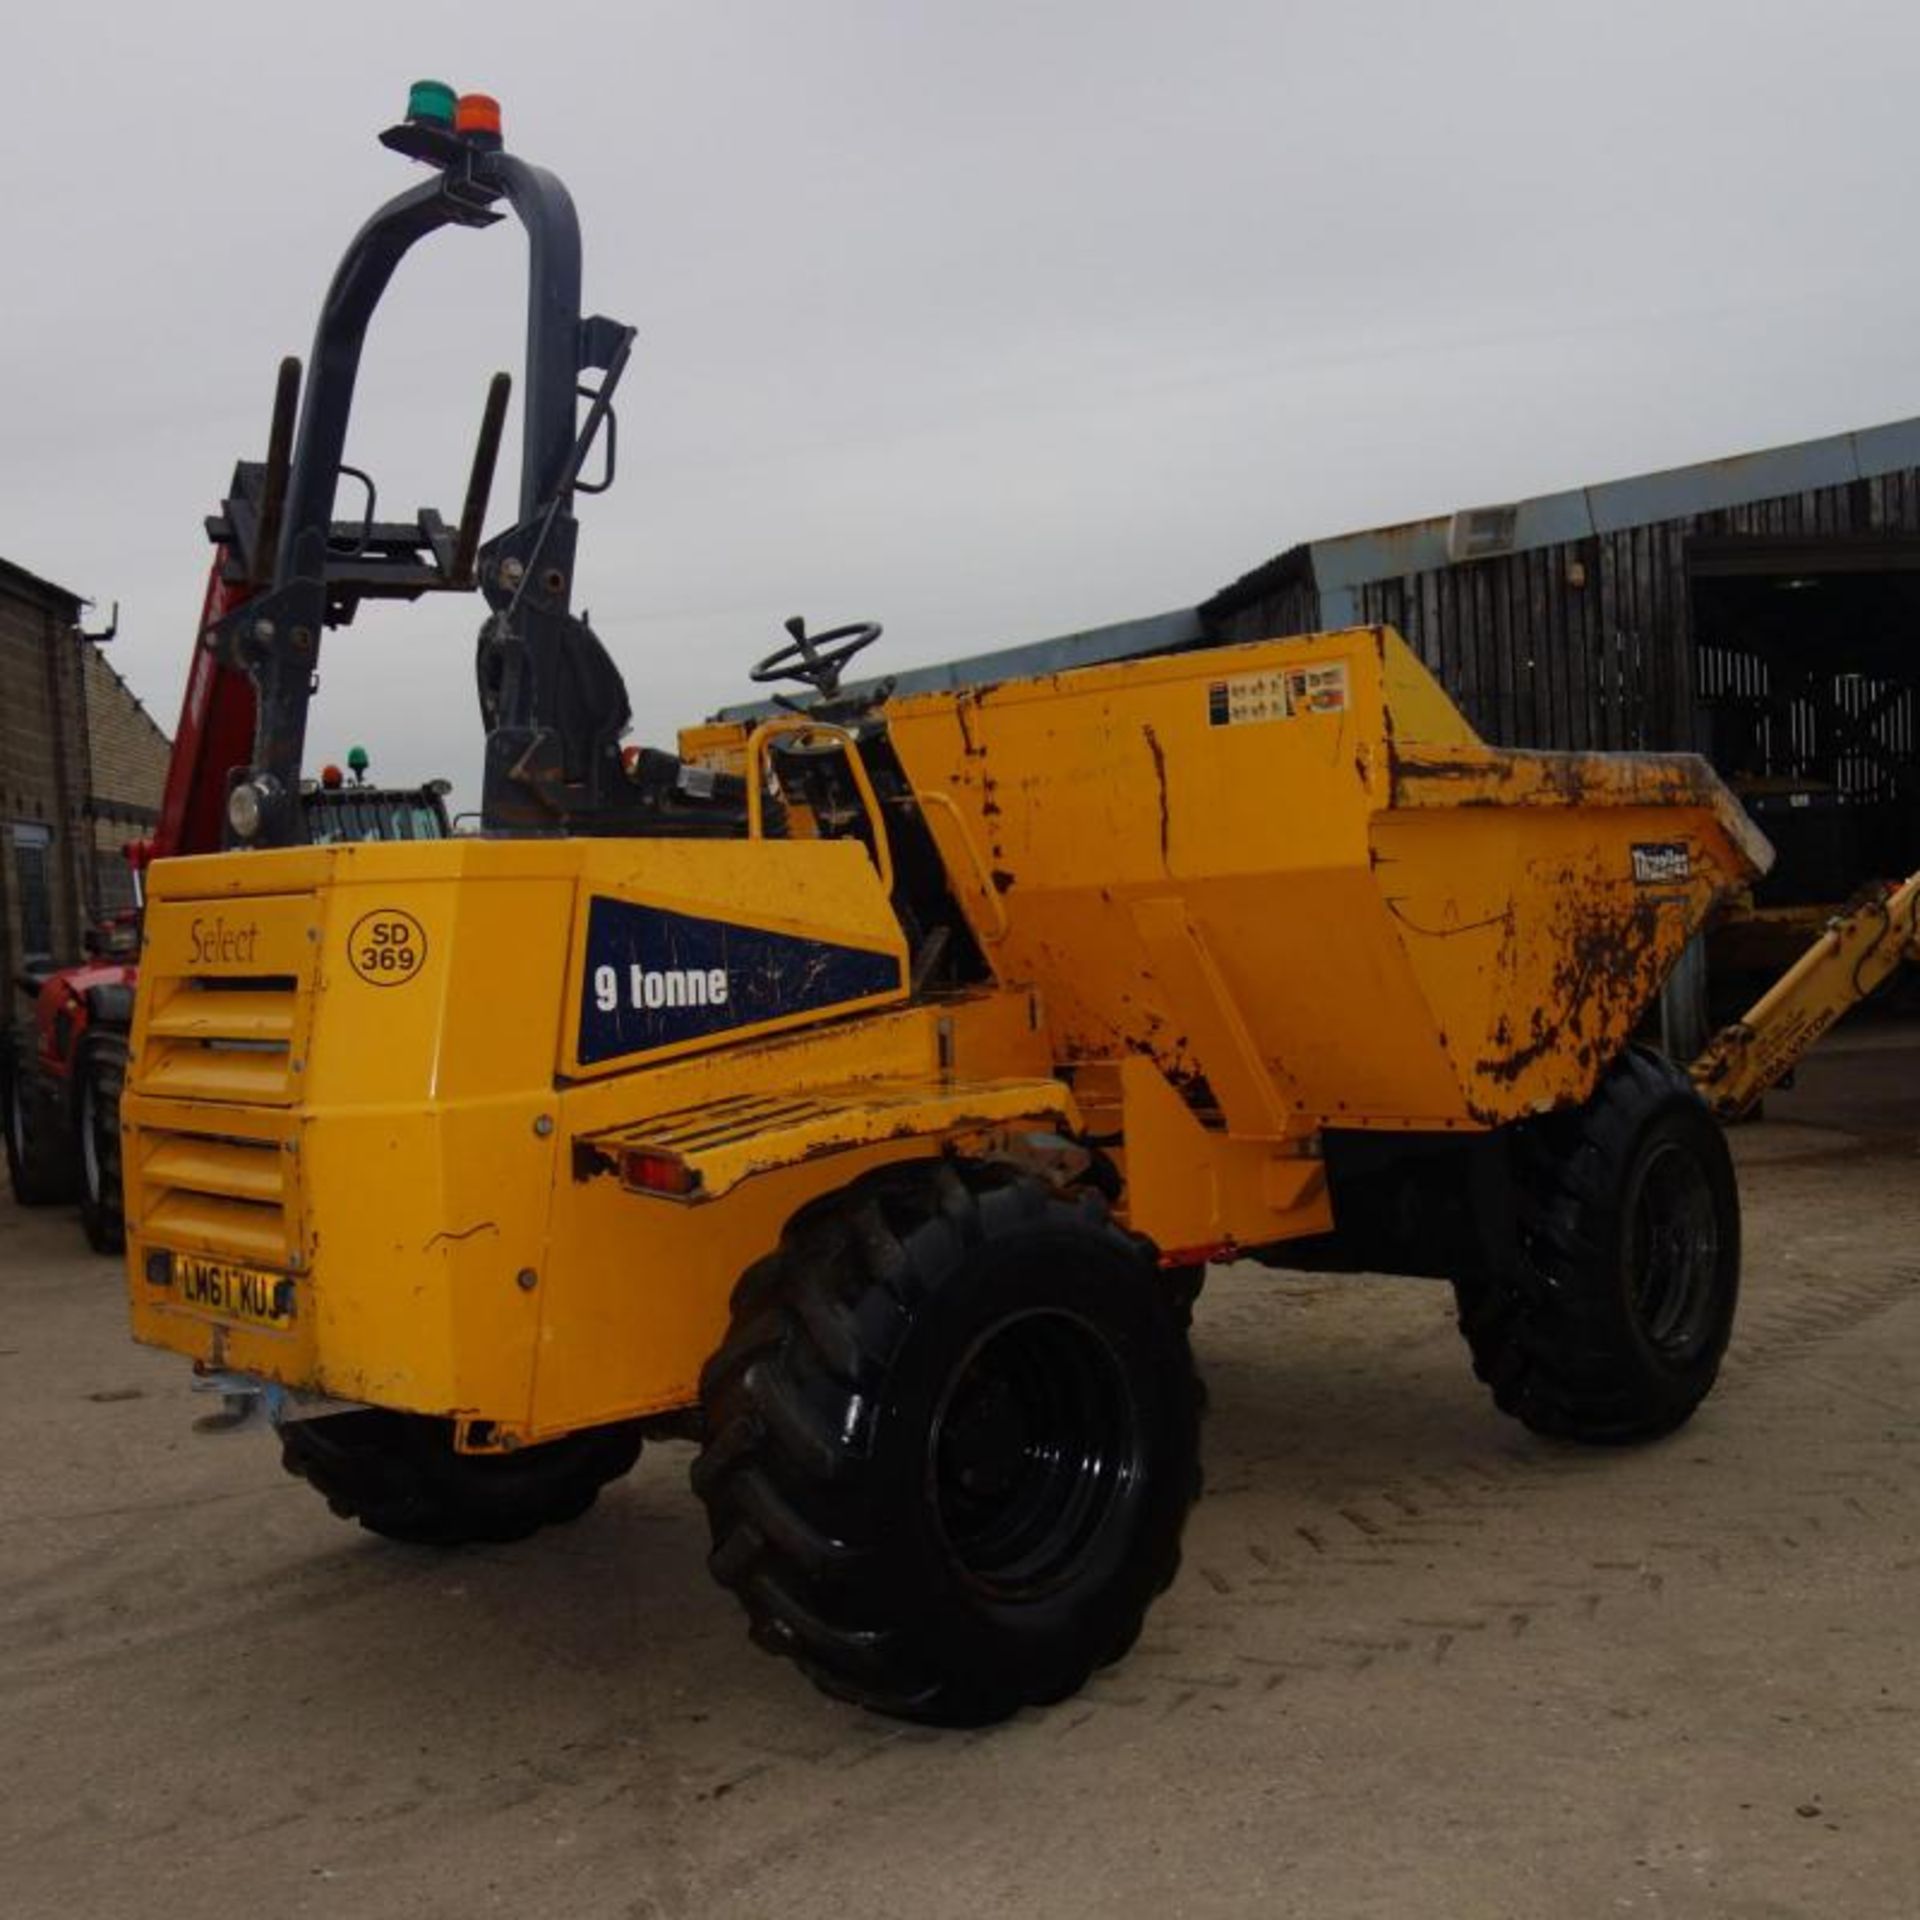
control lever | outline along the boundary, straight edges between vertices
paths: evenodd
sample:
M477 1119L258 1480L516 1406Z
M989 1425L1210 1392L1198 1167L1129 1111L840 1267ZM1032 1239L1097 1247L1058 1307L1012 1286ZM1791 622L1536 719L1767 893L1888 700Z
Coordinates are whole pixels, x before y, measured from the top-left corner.
M474 584L477 552L498 458L512 382L508 372L495 372L490 382L466 492L450 572L450 583L464 589Z
M278 369L259 519L250 575L256 585L266 585L272 579L290 470L302 370L300 359L291 355L283 358Z

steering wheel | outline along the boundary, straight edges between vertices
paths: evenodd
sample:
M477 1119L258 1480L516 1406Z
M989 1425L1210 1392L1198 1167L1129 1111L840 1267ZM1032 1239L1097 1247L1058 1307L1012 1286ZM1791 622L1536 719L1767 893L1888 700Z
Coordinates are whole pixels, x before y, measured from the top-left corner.
M762 659L750 670L749 679L760 684L782 680L797 680L829 698L838 692L842 674L849 661L880 638L883 630L879 622L850 623L810 637L803 617L796 615L783 623L791 641Z

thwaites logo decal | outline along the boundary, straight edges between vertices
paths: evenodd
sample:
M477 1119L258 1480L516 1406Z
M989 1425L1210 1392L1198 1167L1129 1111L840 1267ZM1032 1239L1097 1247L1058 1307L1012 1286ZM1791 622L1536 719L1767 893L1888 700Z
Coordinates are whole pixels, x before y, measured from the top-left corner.
M896 990L902 985L900 962L891 955L595 896L590 900L577 1055L582 1065L679 1044Z
M1689 849L1684 842L1636 843L1630 848L1635 882L1641 885L1673 883L1689 879L1691 870Z

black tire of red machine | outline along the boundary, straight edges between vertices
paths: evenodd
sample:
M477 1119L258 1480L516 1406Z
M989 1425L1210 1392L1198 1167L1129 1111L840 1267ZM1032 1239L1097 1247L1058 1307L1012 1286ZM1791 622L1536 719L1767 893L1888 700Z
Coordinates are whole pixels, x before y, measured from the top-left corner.
M1520 1259L1510 1275L1472 1275L1455 1281L1459 1323L1479 1376L1501 1409L1539 1433L1603 1446L1651 1440L1681 1427L1711 1390L1728 1343L1737 1304L1741 1256L1738 1189L1724 1134L1682 1070L1653 1051L1635 1047L1615 1062L1586 1106L1523 1123L1513 1143L1521 1203Z
M70 1157L60 1151L64 1138L44 1124L44 1103L35 1099L35 1076L39 1071L29 1030L10 1024L0 1036L0 1128L10 1186L17 1204L33 1207L61 1204L74 1197L76 1169Z
M315 1487L334 1513L386 1538L410 1544L443 1547L514 1542L544 1527L576 1520L592 1507L604 1485L631 1470L643 1444L640 1426L631 1422L582 1430L557 1440L505 1453L457 1453L450 1421L371 1408L286 1423L280 1429L283 1466Z
M73 1106L75 1157L80 1170L80 1202L83 1228L91 1248L103 1254L121 1254L126 1243L122 1181L121 1103L126 1081L129 1050L125 1033L106 1031L88 1034L77 1058Z
M804 1210L734 1290L731 1334L702 1377L708 1439L692 1473L712 1527L711 1571L742 1601L755 1642L794 1661L826 1692L902 1718L978 1726L1068 1696L1133 1645L1151 1601L1171 1583L1199 1475L1196 1383L1180 1306L1160 1281L1150 1248L1117 1228L1094 1192L1061 1193L1024 1174L951 1162L886 1170Z

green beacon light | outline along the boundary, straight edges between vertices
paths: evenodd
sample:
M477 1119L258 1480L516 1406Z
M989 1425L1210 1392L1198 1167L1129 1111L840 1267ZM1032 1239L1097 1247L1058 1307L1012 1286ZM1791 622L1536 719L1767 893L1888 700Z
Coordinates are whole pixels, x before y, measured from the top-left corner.
M364 780L370 764L370 756L365 748L355 744L349 750L346 764L357 780Z
M412 84L409 94L406 118L411 123L427 125L450 131L454 125L457 94L454 88L439 80L419 80Z

